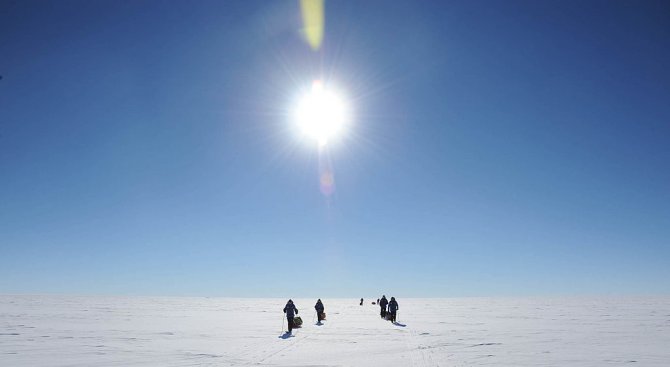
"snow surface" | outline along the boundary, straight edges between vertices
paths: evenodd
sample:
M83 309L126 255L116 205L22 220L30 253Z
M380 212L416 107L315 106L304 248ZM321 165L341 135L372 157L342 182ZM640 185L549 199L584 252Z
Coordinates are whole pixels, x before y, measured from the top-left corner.
M313 322L315 299L294 299L305 324L287 339L281 336L284 299L160 298L137 297L0 296L0 366L334 366L670 366L670 297L604 298L525 298L398 299L400 307L398 325L379 319L379 309L366 298L365 304L359 307L357 299L323 299L328 319L320 327Z

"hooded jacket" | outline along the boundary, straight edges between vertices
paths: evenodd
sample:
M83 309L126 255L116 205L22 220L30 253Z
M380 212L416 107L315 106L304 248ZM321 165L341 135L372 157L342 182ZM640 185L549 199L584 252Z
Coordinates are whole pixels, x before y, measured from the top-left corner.
M399 308L398 304L396 300L392 298L388 305L388 308L391 313L395 313L398 309Z
M379 304L382 309L386 309L386 307L388 304L388 300L384 297L383 296L381 300L380 300Z
M294 314L298 314L298 310L295 306L291 300L289 300L289 301L284 308L283 311L286 315L288 318L292 318L296 315Z

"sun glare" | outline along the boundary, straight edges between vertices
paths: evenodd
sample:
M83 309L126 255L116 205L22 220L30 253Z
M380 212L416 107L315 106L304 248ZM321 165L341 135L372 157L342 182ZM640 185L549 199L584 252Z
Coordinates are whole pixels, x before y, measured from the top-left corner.
M315 81L310 92L301 98L298 104L295 112L297 123L303 134L318 141L321 146L325 145L336 136L342 133L347 121L347 107L342 98L332 91L326 90L321 82Z

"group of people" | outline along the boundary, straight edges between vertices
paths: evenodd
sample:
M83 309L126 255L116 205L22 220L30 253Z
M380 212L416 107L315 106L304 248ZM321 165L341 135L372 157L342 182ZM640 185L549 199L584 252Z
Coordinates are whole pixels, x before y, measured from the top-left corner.
M389 302L386 298L384 294L382 298L377 300L377 304L380 306L381 310L380 314L381 318L390 320L392 322L396 322L397 311L399 310L398 303L393 296ZM296 326L294 320L299 311L290 298L282 311L286 314L286 318L288 322L288 334L292 333L293 328ZM317 324L321 325L321 320L325 320L325 309L321 299L318 299L314 307L317 315ZM363 305L363 299L361 298L360 305Z
M380 313L381 318L390 320L392 322L396 322L397 312L399 308L398 304L394 297L391 297L391 300L389 302L383 294L382 298L377 300L377 304L379 305L381 310Z
M299 312L299 311L290 298L282 311L286 314L286 318L288 322L288 333L292 333L292 329L296 326L294 321L296 316ZM314 307L316 311L317 317L317 322L320 326L321 321L325 319L324 306L320 299L318 299Z

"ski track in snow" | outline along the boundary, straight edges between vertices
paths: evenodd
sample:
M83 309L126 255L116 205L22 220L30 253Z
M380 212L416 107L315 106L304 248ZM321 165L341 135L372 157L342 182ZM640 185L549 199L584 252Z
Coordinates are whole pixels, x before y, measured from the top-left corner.
M398 299L400 306L397 325L380 319L378 306L367 303L359 307L357 299L323 299L328 319L320 327L312 321L315 299L294 299L304 323L290 338L282 338L280 326L285 299L239 299L205 298L49 296L0 296L0 366L46 366L50 367L121 366L477 366L670 366L670 297L574 298L506 298Z

